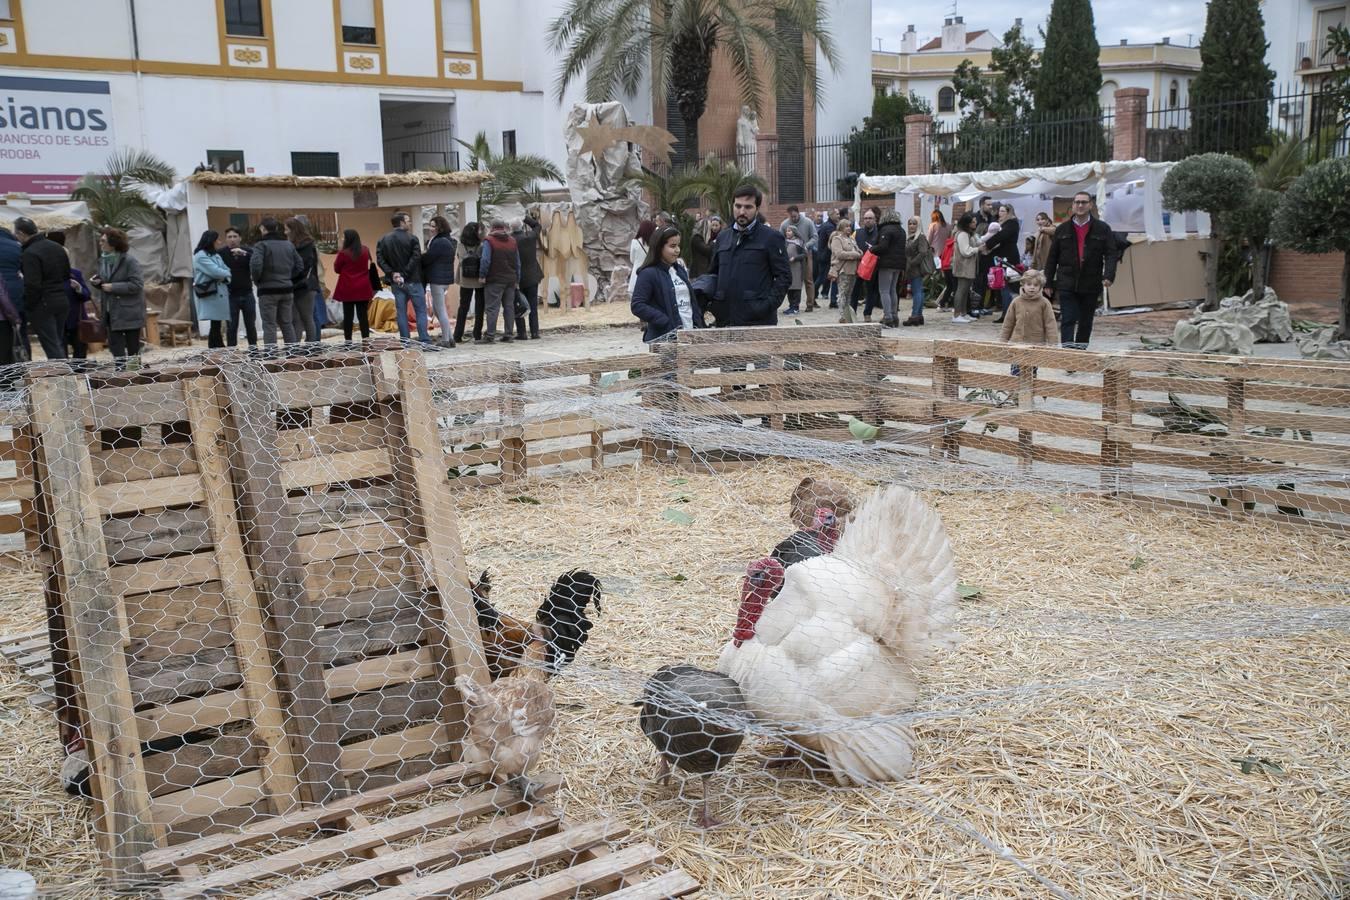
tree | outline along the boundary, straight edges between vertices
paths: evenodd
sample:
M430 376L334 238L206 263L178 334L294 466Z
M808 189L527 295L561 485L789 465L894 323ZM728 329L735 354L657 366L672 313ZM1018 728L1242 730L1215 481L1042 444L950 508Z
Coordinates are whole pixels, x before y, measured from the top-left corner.
M1020 25L1015 25L1003 35L1001 46L993 49L987 75L969 59L963 60L956 69L952 83L957 94L959 107L967 117L1008 122L1017 121L1027 116L1034 107L1033 87L1039 66L1039 58L1034 48L1026 39Z
M542 180L562 182L564 177L560 170L548 159L536 155L510 156L493 152L486 133L479 131L472 142L460 140L455 141L470 152L467 169L487 171L493 177L480 185L480 203L486 206L495 206L536 193L536 182Z
M637 94L649 73L653 95L672 98L686 127L681 157L687 166L699 164L698 122L706 109L714 53L723 49L745 104L760 112L764 98L766 70L777 95L787 97L807 86L818 104L823 96L821 79L813 60L809 64L803 39L812 40L833 71L838 69L839 58L829 26L826 1L818 0L568 0L562 14L548 26L552 50L562 55L555 91L560 101L567 87L585 72L587 101L600 102L615 99L620 93Z
M1167 209L1177 212L1195 210L1210 213L1217 245L1215 251L1206 255L1206 300L1202 308L1206 310L1218 309L1218 262L1225 240L1225 215L1242 207L1255 186L1255 173L1249 163L1225 154L1209 153L1190 157L1178 163L1169 171L1162 184L1162 200Z
M1222 214L1222 230L1224 234L1245 240L1251 250L1251 286L1255 297L1260 298L1264 294L1271 250L1270 239L1273 217L1281 201L1281 195L1278 191L1256 186L1248 193L1246 201L1238 208Z
M1350 67L1346 64L1350 56L1350 31L1344 24L1328 28L1327 44L1321 63L1331 62L1332 72L1325 84L1325 88L1329 93L1329 98L1332 102L1332 115L1334 119L1334 128L1338 134L1350 125Z
M71 195L71 199L88 203L94 223L126 230L137 225L160 227L163 223L162 213L144 197L139 188L146 185L169 187L174 183L176 173L170 164L148 152L137 150L126 150L115 153L106 160L103 173L88 173L77 184Z
M887 174L905 174L905 117L916 114L933 114L932 105L925 99L911 91L908 95L880 94L874 97L871 115L864 119L863 129L851 132L844 147L848 173ZM852 197L852 184L840 184L841 199L846 186L848 199Z
M1099 61L1100 49L1096 36L1091 0L1053 0L1047 25L1043 33L1044 45L1033 87L1035 110L1028 118L1054 137L1046 144L1047 154L1037 162L1043 165L1066 164L1105 159L1109 150L1102 125L1099 95L1102 83Z
M1334 335L1334 340L1350 340L1350 158L1338 158L1324 161L1308 168L1287 191L1276 212L1272 229L1276 245L1305 253L1324 253L1338 251L1344 254L1340 291L1338 327Z
M734 221L732 211L735 190L743 184L750 184L767 193L768 187L762 178L741 168L734 161L721 162L711 153L700 168L689 176L689 184L697 193L724 222L730 223Z
M1265 62L1267 46L1259 0L1209 0L1205 31L1200 44L1201 70L1190 86L1192 149L1198 152L1231 153L1248 159L1266 139L1269 126L1269 101L1272 95L1274 72Z

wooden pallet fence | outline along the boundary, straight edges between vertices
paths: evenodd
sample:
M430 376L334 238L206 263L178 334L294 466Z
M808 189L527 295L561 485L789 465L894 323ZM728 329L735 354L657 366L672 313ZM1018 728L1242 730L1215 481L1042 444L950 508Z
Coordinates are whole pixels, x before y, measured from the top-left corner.
M133 878L139 855L148 849L416 774L453 760L463 714L452 680L460 672L485 679L481 645L468 591L449 486L439 465L430 388L420 353L402 353L267 366L239 359L209 370L88 382L77 376L36 378L32 385L38 515L43 521L52 647L66 740L78 732L91 754L99 840L115 879Z

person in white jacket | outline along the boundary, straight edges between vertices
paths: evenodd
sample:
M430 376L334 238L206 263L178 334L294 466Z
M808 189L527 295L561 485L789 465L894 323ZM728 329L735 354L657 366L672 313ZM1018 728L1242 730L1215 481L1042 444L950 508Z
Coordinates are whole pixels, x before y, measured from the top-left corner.
M656 222L648 220L640 223L636 236L630 243L630 261L631 269L628 284L628 291L631 298L636 286L638 271L645 261L647 256L651 238L656 229Z

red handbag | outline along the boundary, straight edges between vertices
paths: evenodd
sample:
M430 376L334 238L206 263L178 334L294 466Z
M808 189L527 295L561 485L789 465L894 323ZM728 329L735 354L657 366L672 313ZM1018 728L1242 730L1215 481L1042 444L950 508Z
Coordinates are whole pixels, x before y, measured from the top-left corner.
M1004 290L1006 283L1006 274L1001 259L995 259L994 264L989 270L987 274L987 279L988 287L992 290Z
M879 257L869 248L864 254L858 266L857 273L857 277L865 281L870 281L875 274L878 265Z

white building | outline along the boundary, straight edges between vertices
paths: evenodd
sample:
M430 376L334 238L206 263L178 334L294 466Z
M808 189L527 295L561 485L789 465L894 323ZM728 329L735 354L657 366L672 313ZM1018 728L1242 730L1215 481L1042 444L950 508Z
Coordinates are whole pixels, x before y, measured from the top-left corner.
M946 19L941 34L921 44L913 25L902 35L900 52L872 52L873 84L876 91L903 94L912 91L930 102L936 120L955 123L962 116L952 79L955 69L967 58L986 72L992 59L991 50L1002 45L1000 39L990 28L968 31L961 16ZM1148 88L1150 109L1175 109L1185 107L1191 82L1200 70L1199 48L1173 45L1166 37L1158 43L1102 45L1099 60L1102 76L1100 100L1103 109L1114 108L1114 92L1121 88Z
M1267 62L1275 72L1278 90L1311 87L1331 71L1331 60L1326 53L1328 31L1335 26L1347 24L1345 0L1263 0L1262 9L1269 46L1266 55Z
M584 95L584 80L577 80L560 105L554 93L558 57L547 47L546 28L565 0L0 0L0 192L23 191L37 197L64 197L80 175L99 168L114 147L145 148L187 174L199 165L255 174L352 175L463 165L462 148L454 141L485 132L494 151L543 155L562 167L566 158L562 129L568 109ZM871 25L869 0L833 0L832 17L846 65L838 76L827 75L828 102L802 114L815 134L845 133L869 111ZM624 101L634 122L652 124L655 105L649 88ZM721 91L731 108L732 128L740 100L736 92ZM726 122L726 112L711 105L705 121Z
M112 147L144 147L187 174L199 164L258 174L354 174L436 167L460 168L458 139L485 131L494 150L543 154L561 165L565 158L562 131L566 111L583 93L579 84L560 106L553 94L555 62L545 43L545 29L562 0L0 0L0 108L0 147L0 191L26 191L38 196L64 196L75 177L100 167ZM651 123L651 103L627 101L636 121Z

